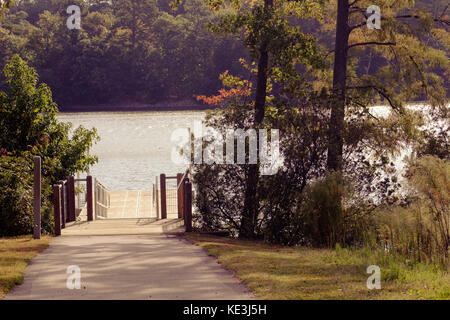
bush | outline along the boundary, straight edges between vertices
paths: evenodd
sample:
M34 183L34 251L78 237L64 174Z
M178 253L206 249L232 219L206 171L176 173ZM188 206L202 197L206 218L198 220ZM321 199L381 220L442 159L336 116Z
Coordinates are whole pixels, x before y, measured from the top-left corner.
M42 160L42 179L41 183L42 197L41 203L42 225L43 232L51 232L53 227L52 216L52 194L51 185L77 171L83 171L97 161L97 157L88 155L89 148L99 139L95 129L90 130L80 127L74 129L70 138L71 124L60 123L57 119L58 106L53 102L50 89L44 84L38 84L38 76L35 70L27 65L20 57L15 55L4 69L4 78L0 78L0 135L0 160L1 164L0 179L0 235L20 235L32 232L33 220L32 204L33 200L32 189L33 160L34 156L40 156Z
M228 231L232 236L237 236L240 226L241 213L243 209L243 201L244 187L242 182L242 178L245 174L242 167L235 165L199 165L195 167L195 172L193 176L193 181L196 190L195 203L197 211L194 215L194 225L198 226L204 231Z
M258 215L255 219L255 236L269 242L285 245L293 245L334 246L337 242L347 245L363 242L369 228L369 211L362 201L347 202L342 212L335 201L337 192L346 194L347 200L355 196L350 190L349 184L341 186L334 176L325 177L325 170L327 143L326 136L327 110L323 99L317 98L302 103L301 108L293 106L269 110L277 115L269 113L267 122L263 125L267 128L280 128L280 151L283 162L282 166L275 175L259 176L257 185L256 200L258 207ZM195 204L197 209L194 219L198 228L207 231L216 231L225 230L237 237L244 209L245 194L249 165L211 165L203 164L194 166L193 182L196 190ZM231 105L226 108L210 114L206 120L206 125L222 132L230 128L247 128L253 114L244 106Z
M323 178L319 179L308 186L305 191L304 199L304 204L302 208L304 220L304 236L311 245L318 247L327 247L332 248L339 244L342 246L362 246L365 242L366 238L370 237L371 229L371 207L367 206L363 201L355 201L356 195L353 191L352 185L348 181L344 181L336 174L331 174ZM342 195L343 206L337 205L336 201L337 195Z
M28 162L23 159L5 156L0 157L0 236L11 236L21 234L31 233L33 225L33 209L32 205L33 201L31 168Z
M0 236L12 236L33 233L33 170L32 161L24 157L13 157L4 155L0 157ZM43 233L50 233L53 227L52 208L50 197L51 195L48 182L45 178L41 184L42 195L41 206L41 215L42 229Z

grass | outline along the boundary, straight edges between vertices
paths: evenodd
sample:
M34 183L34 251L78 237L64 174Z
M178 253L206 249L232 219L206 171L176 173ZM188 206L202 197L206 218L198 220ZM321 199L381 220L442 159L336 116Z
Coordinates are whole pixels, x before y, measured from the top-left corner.
M31 235L23 236L11 238L0 238L0 299L16 285L23 283L23 272L28 264L38 253L47 248L51 237L49 236L42 236L40 240L34 240Z
M448 270L425 264L408 265L408 262L384 253L367 250L350 250L337 247L335 250L327 249L316 249L300 247L287 247L271 245L256 241L248 241L191 233L187 233L183 236L189 241L203 248L209 255L217 257L218 261L227 269L231 271L246 284L249 289L260 299L414 299L450 299L450 274ZM367 280L370 275L366 273L366 268L372 264L380 266L381 272L381 290L368 290L366 284Z

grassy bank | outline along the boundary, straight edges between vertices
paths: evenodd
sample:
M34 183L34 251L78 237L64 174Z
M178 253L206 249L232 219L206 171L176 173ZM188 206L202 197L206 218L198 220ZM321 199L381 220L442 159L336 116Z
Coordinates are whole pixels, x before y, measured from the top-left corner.
M270 245L255 241L247 241L195 234L184 234L186 239L205 249L208 254L216 257L221 264L240 278L259 299L450 299L450 273L439 268L428 265L420 265L410 266L400 258L396 258L381 252L375 252L368 250L350 250L337 248L336 250L303 248L298 247L294 248ZM366 285L367 279L370 275L366 273L366 268L370 265L378 265L381 269L381 290L368 290Z
M8 238L0 238L0 299L16 285L22 283L23 279L23 272L30 261L41 251L48 247L50 239L50 236L44 236L39 240L32 239L32 236L20 236L22 237Z

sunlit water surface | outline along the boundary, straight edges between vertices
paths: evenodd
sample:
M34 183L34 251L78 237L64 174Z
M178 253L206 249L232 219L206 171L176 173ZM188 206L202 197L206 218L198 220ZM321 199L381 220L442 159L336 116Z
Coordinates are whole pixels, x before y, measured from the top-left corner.
M171 176L185 171L186 166L175 164L171 159L172 149L176 147L177 143L171 141L172 132L176 129L193 127L194 121L204 119L205 112L199 111L177 111L175 112L103 112L81 113L62 113L57 117L64 122L70 122L76 127L81 125L87 128L96 127L101 140L92 148L91 153L97 155L100 161L90 169L91 175L97 178L111 190L151 190L156 176L162 173Z

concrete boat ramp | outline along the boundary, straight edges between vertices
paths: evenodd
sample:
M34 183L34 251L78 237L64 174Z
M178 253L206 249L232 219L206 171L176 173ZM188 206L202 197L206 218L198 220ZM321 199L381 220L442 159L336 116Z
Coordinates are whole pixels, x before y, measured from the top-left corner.
M177 214L168 212L167 219L158 219L154 216L150 206L151 200L151 192L141 191L130 191L126 192L111 192L111 207L108 211L112 216L85 222L82 212L80 221L67 223L60 237L53 238L49 247L35 258L26 269L23 284L15 287L4 299L60 299L64 300L83 299L136 299L140 300L151 299L173 300L184 299L222 299L226 300L245 299L253 299L253 297L239 280L219 265L216 259L207 255L201 248L191 244L175 233L184 231L183 219L178 219ZM77 278L79 285L77 289Z

